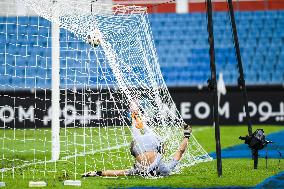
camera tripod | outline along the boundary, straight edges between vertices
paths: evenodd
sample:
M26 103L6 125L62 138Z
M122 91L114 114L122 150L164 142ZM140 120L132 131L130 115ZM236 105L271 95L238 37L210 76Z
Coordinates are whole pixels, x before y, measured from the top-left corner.
M213 30L212 9L212 4L211 0L206 0L207 10L207 20L208 40L210 48L209 47L210 63L210 68L211 76L208 80L208 87L212 94L213 100L212 106L215 130L216 150L217 161L217 165L218 177L222 176L222 169L221 152L220 135L219 120L218 103L216 71L215 61L214 38ZM233 5L232 0L228 0L228 5L232 31L234 40L235 51L236 55L238 71L239 72L238 85L242 91L243 97L243 102L245 109L246 120L248 127L248 135L252 137L252 128L250 116L248 108L248 101L246 88L244 76L242 63L239 44L236 25L234 14ZM254 161L255 167L257 167L258 157L258 150L253 150L252 154Z

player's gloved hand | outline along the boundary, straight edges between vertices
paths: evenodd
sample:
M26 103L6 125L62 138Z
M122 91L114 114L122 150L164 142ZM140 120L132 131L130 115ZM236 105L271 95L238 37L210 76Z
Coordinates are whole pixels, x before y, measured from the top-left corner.
M184 128L184 136L185 138L189 138L191 135L192 129L190 125L185 125Z
M138 111L135 111L131 113L131 117L134 119L136 119L139 114L138 115Z
M144 126L139 114L138 111L134 111L131 115L131 116L136 122L135 127L136 125L136 128L140 129L144 128Z

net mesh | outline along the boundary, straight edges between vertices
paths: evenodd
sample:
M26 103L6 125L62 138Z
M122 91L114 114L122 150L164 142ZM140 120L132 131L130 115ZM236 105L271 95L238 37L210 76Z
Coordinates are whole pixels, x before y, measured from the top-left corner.
M170 162L182 139L184 122L176 108L163 79L160 69L151 31L148 20L146 7L126 6L92 3L86 0L78 1L62 0L58 1L24 0L24 5L36 13L23 16L10 15L8 10L6 15L1 17L0 24L1 50L1 102L0 106L1 129L0 133L1 151L0 157L2 178L9 177L19 177L44 178L53 175L75 178L80 174L89 170L124 169L133 166L133 159L129 151L129 145L132 140L130 129L130 120L128 115L131 102L136 101L138 107L143 114L143 122L149 126L157 135L161 137L167 146L164 160ZM51 21L60 25L60 113L60 161L51 161L51 131L50 126L52 117L51 98L51 87L52 77L51 54L52 45ZM212 160L192 135L187 150L179 166L182 167ZM101 45L94 48L85 42L88 35L96 30ZM5 2L5 7L13 7L15 4Z

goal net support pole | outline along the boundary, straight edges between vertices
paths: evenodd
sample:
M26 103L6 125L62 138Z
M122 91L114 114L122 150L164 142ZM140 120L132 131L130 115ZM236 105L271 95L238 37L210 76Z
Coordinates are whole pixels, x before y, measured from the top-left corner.
M232 0L228 0L228 5L229 9L228 11L230 16L232 32L233 34L235 48L235 52L237 60L237 64L239 73L238 84L243 93L243 100L246 116L246 120L248 127L248 132L249 136L252 136L252 125L249 111L248 104L248 99L247 94L245 81L242 63L241 55L238 38L237 29L234 13Z
M52 160L55 161L59 160L60 152L60 138L59 134L60 132L60 119L59 121L61 109L60 108L60 55L60 49L59 36L60 30L59 26L56 22L52 22L52 26L51 24L52 30L52 83L52 92L51 90L52 96L52 116L51 120L52 140Z
M242 61L241 57L241 53L239 45L238 35L237 32L237 28L235 20L234 12L232 0L228 0L228 12L230 16L231 25L233 36L235 49L235 53L237 61L237 65L239 74L238 83L239 88L242 90L243 99L243 103L246 117L245 116L248 127L248 135L251 136L253 135L252 128L252 124L250 115L249 110L248 103L248 99L246 87L245 78L244 74ZM254 159L254 169L257 169L258 163L258 152L257 150L253 150L251 151L252 155L252 159Z
M219 106L218 100L217 89L217 85L216 68L215 61L214 40L213 26L212 11L212 4L211 0L206 0L207 6L207 15L208 23L207 27L208 33L208 39L210 47L209 51L210 59L210 63L211 77L208 81L209 88L211 91L213 97L213 101L212 105L213 109L213 113L215 132L216 147L217 165L217 172L219 177L223 176L222 175L222 164L221 149L220 134L219 119L218 104Z

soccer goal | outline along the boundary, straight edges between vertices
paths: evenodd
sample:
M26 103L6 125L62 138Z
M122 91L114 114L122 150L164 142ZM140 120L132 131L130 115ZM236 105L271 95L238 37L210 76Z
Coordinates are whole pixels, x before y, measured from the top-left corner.
M130 123L128 115L131 101L136 101L143 115L143 121L163 139L167 147L164 159L169 161L177 149L181 138L184 122L176 108L163 79L145 7L104 4L86 0L60 0L56 1L38 0L23 0L18 2L8 1L1 2L0 31L0 73L1 77L0 88L0 144L1 180L22 178L35 181L53 178L60 180L80 180L80 174L90 170L119 169L130 168L133 164L133 159L129 151L129 146L132 139L129 127ZM190 145L179 166L180 170L184 167L211 160L208 155L193 136L190 140ZM26 10L19 13L18 9L24 6ZM90 42L94 34L97 41Z

